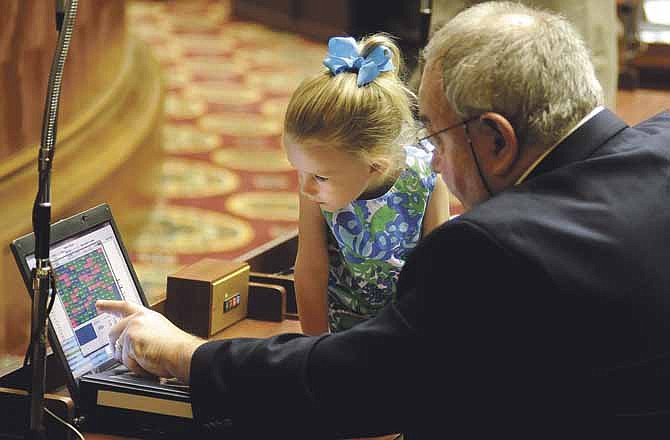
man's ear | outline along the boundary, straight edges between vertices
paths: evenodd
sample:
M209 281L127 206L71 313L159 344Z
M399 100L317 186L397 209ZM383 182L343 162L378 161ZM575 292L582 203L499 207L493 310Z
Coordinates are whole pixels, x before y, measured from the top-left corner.
M514 128L506 118L498 113L492 112L488 112L480 115L480 121L486 126L490 136L492 136L491 144L493 148L489 151L493 163L492 172L497 175L502 177L511 172L520 154L518 142Z
M376 160L370 164L370 172L372 173L376 173L383 174L388 171L392 164L392 162L388 159L385 158L376 159Z

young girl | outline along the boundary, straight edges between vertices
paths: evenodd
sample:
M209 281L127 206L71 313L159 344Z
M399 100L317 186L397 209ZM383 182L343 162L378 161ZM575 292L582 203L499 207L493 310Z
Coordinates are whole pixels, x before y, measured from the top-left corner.
M411 143L416 132L412 109L414 97L398 76L401 60L398 48L389 37L378 33L357 43L353 38L330 38L324 72L301 83L291 98L285 117L283 142L289 160L298 172L300 188L299 246L295 267L295 279L298 310L303 332L312 335L343 330L375 315L394 296L398 275L408 254L422 237L450 217L447 187L430 168L431 156L423 150L405 145Z

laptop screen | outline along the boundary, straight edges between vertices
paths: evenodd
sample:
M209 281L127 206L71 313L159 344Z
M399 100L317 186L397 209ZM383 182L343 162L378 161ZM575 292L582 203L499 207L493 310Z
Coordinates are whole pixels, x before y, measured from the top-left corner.
M49 257L53 268L57 294L49 317L51 325L72 375L76 380L86 373L102 371L117 363L113 356L113 350L108 341L108 333L110 328L118 319L108 314L98 314L94 304L100 299L126 300L143 305L142 294L135 281L133 274L111 221L104 221L51 244ZM34 252L25 256L28 268L32 270L35 266Z

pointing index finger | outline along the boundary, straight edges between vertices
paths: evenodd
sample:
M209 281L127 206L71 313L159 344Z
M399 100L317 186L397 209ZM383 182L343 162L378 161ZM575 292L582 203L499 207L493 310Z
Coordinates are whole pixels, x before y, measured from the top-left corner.
M99 312L103 312L110 313L118 317L122 318L133 314L141 310L143 306L129 302L125 301L101 300L96 301L96 307Z

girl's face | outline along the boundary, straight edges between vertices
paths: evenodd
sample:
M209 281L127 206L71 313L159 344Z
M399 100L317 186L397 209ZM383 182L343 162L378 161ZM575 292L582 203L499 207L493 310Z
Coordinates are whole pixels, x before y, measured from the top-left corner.
M371 186L379 177L380 173L371 165L353 154L341 151L313 142L299 144L295 142L288 136L284 136L284 145L289 161L298 172L301 193L318 204L324 209L331 212L344 207L367 191L372 190Z

